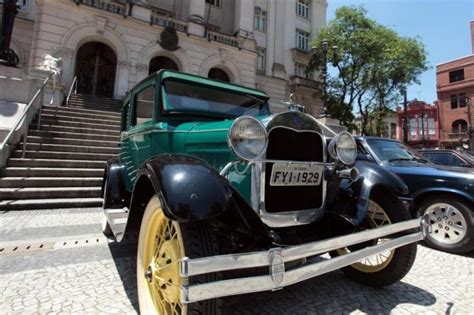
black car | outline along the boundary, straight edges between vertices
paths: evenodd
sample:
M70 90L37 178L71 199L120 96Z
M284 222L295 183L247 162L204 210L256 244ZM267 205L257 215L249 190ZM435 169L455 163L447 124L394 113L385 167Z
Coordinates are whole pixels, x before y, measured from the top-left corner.
M372 162L384 166L404 180L409 189L409 195L412 200L410 209L413 216L419 216L425 213L430 214L432 231L426 241L430 246L454 253L464 253L474 249L474 169L437 165L424 158L415 151L399 141L375 137L357 137L358 159Z
M450 150L436 150L425 149L423 150L417 151L426 158L436 164L443 165L453 166L458 167L463 167L474 168L474 157L473 157L462 151Z

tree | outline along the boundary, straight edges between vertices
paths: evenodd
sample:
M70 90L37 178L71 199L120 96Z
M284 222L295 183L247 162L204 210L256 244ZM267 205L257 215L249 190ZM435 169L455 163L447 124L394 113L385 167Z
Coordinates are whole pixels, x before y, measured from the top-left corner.
M307 71L320 71L324 65L324 57L321 46L324 39L328 42L329 50L327 60L332 66L335 71L329 71L327 83L328 97L326 101L331 108L330 113L344 125L352 128L354 117L347 114L354 111L354 106L360 116L362 133L366 134L371 130L380 134L380 127L387 109L393 109L398 100L398 90L403 86L418 82L418 76L427 69L426 52L424 46L418 39L402 37L392 30L368 18L365 10L361 7L341 7L336 12L336 17L323 28L312 43L313 54ZM372 119L376 123L376 127L369 128L369 124ZM336 54L331 52L333 46L337 46ZM374 111L381 114L373 115ZM332 110L333 105L336 109Z

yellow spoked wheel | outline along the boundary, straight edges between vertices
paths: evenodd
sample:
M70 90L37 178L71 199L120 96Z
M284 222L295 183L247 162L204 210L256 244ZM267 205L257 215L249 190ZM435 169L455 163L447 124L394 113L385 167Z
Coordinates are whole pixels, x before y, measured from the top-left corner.
M414 262L416 256L417 246L416 242L371 256L342 269L342 270L347 277L358 282L376 287L380 287L392 284L400 280L407 274ZM368 228L377 228L386 225L412 219L410 214L397 197L383 190L378 190L370 197L367 214ZM338 256L350 253L366 246L371 246L389 241L389 239L380 238L367 244L355 245L348 248L342 248L330 253L333 256Z
M392 259L394 254L394 250L390 250L382 253L365 258L361 261L351 265L353 268L362 272L370 273L377 272L383 269L389 265ZM373 228L377 228L382 226L387 225L392 223L388 215L381 206L374 201L369 200L369 205L367 215ZM346 254L350 252L348 248L337 249L338 254L341 255ZM378 239L377 244L385 243L387 239Z
M137 279L140 311L144 314L187 314L187 307L180 302L180 287L183 281L179 273L179 261L185 254L182 236L179 223L171 221L165 216L157 197L155 197L150 200L144 214L142 221L139 238L137 261Z

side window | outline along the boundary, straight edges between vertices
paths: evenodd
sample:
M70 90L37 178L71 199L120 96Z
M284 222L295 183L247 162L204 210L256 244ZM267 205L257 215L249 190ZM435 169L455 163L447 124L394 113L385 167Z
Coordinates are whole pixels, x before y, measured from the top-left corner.
M135 96L136 120L136 124L138 125L151 120L152 119L153 107L154 101L155 89L154 85L152 85L139 92Z

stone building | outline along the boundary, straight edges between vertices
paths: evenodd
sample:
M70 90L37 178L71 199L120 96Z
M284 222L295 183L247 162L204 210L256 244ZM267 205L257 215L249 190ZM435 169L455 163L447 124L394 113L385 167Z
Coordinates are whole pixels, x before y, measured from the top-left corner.
M295 93L299 102L306 106L307 110L314 115L319 115L321 108L320 99L320 84L314 75L307 75L305 69L310 57L310 42L315 33L325 24L327 0L145 0L139 1L109 0L27 0L16 19L11 47L18 53L23 75L28 78L37 78L45 75L38 69L47 53L61 57L63 70L55 94L55 103L61 103L76 76L78 93L120 99L137 83L153 71L163 68L169 68L256 88L263 90L270 95L272 108L277 111L287 108L280 103L288 98L289 93Z
M408 119L406 126L407 126L408 138L408 144L413 147L418 148L434 148L439 146L439 125L438 108L436 104L432 105L416 99L408 103L406 115ZM405 113L402 107L397 110L398 137L399 141L404 139L404 133L403 126L405 126Z

